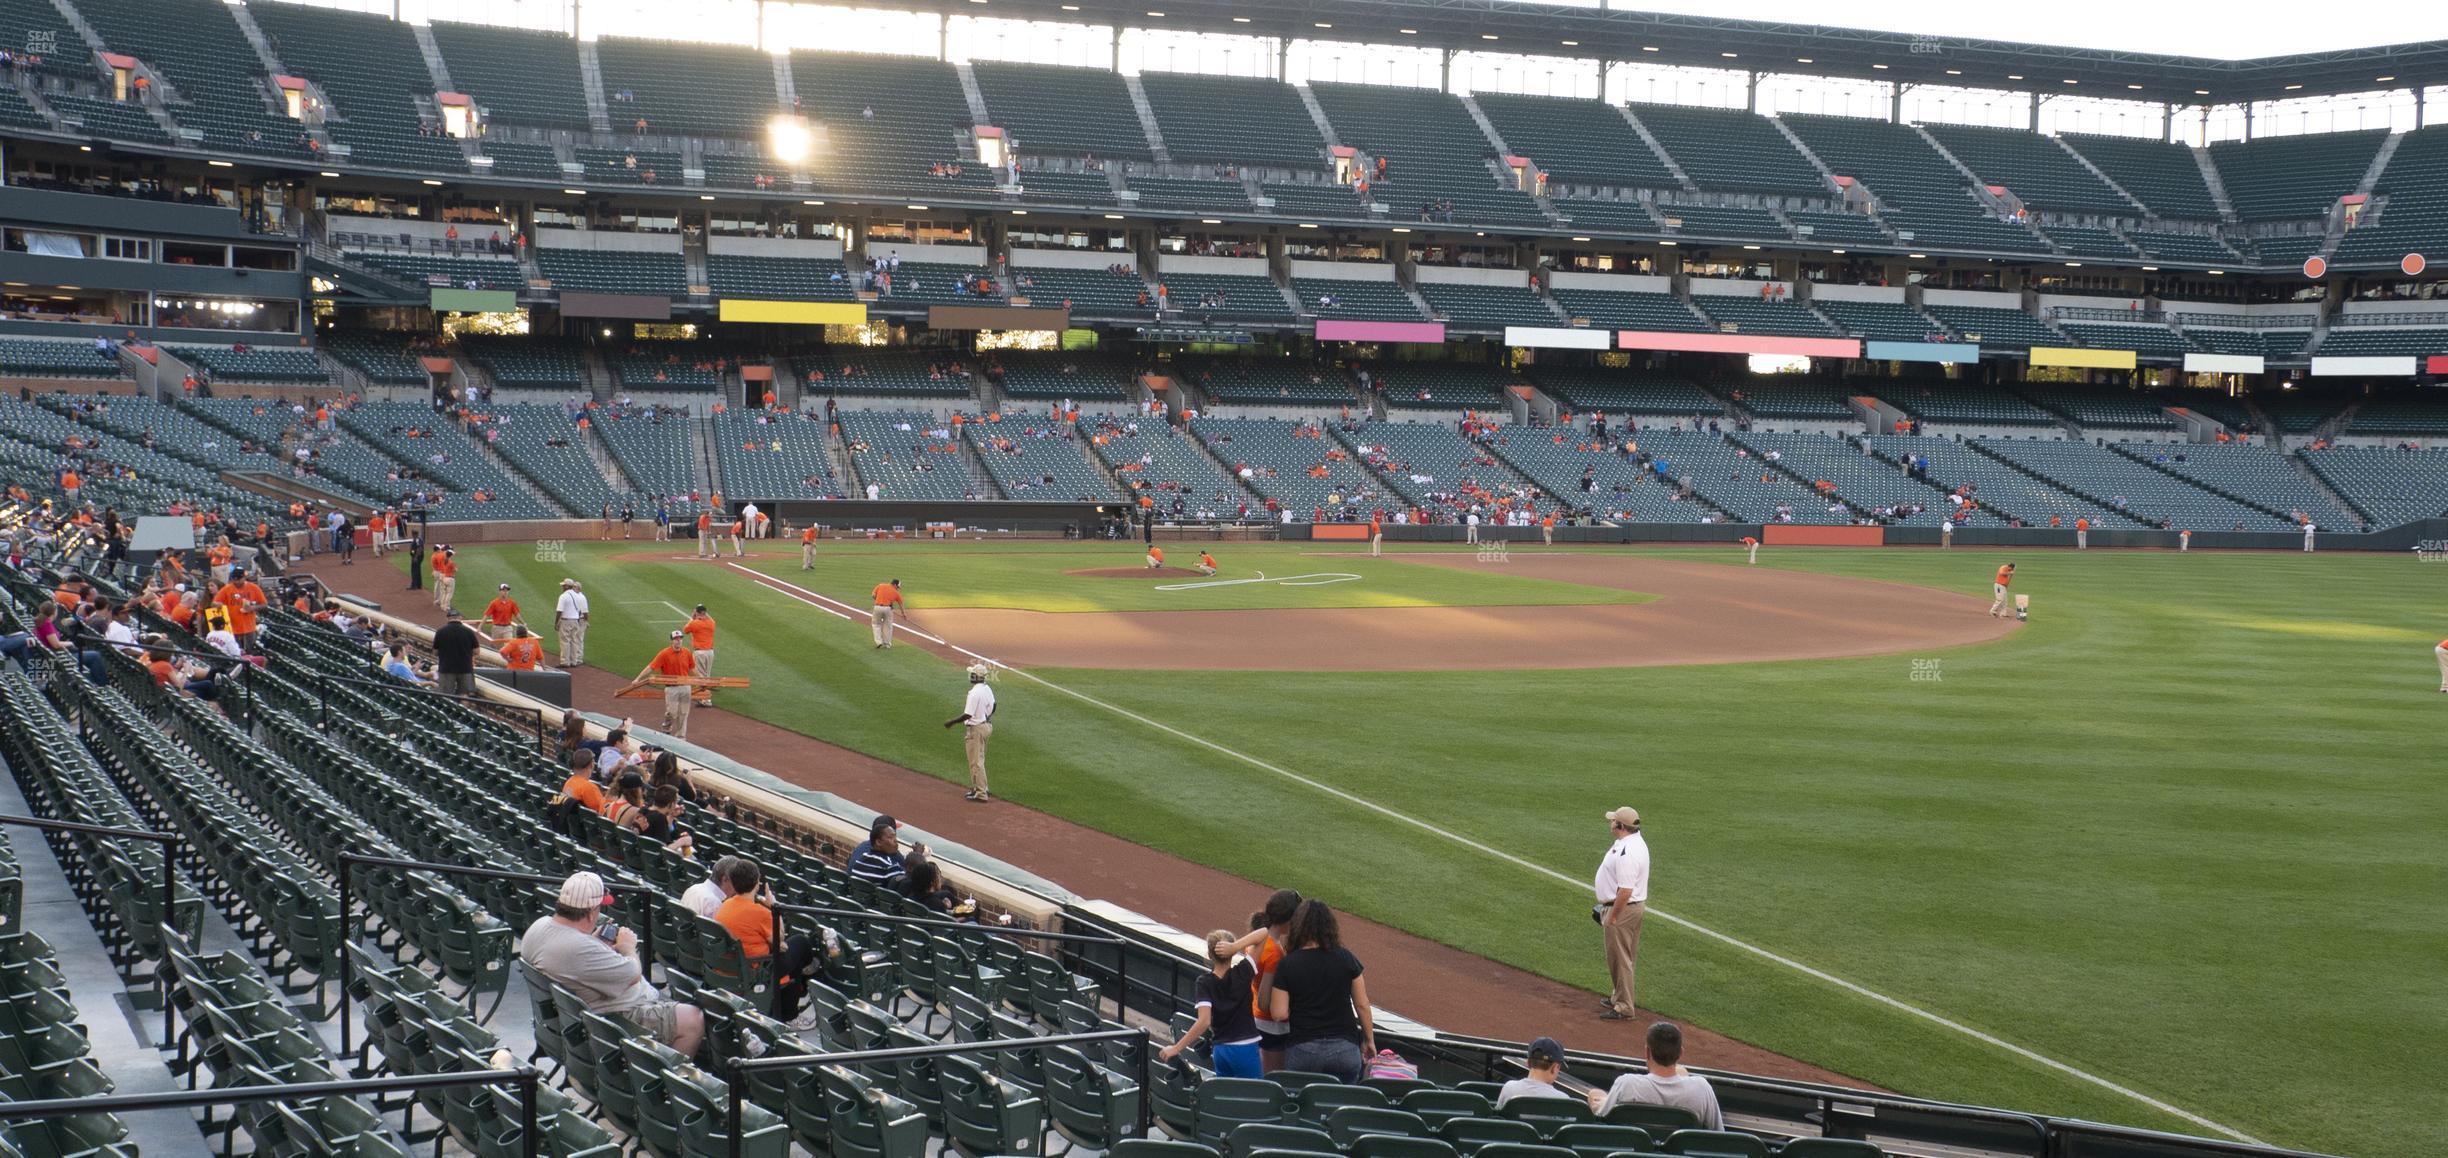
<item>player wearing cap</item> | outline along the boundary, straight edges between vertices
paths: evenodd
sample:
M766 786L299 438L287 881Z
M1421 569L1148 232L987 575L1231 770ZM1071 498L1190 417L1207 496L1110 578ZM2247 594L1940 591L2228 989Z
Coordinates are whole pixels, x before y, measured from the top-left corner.
M2007 613L2009 606L2009 590L2016 565L2012 563L2001 565L1996 574L1993 586L1994 599L1990 612L1991 617L2000 617Z
M697 549L697 557L703 559L715 558L718 554L717 546L714 538L713 521L710 511L701 510L696 521Z
M1597 871L1594 886L1597 908L1593 911L1604 931L1607 960L1612 982L1612 996L1602 1001L1602 1020L1626 1020L1634 1015L1636 957L1650 874L1650 855L1640 831L1641 815L1632 807L1619 807L1606 814L1615 838Z
M800 532L800 540L802 547L802 570L812 570L816 556L817 526L811 523Z
M944 723L945 728L964 724L964 744L972 787L963 799L981 803L990 801L985 763L987 744L993 732L992 719L996 709L996 698L988 682L989 669L983 662L967 668L970 685L963 712Z
M1501 1087L1494 1106L1501 1110L1508 1102L1524 1098L1560 1099L1571 1100L1572 1096L1555 1086L1563 1072L1564 1050L1554 1038L1542 1036L1528 1043L1525 1058L1527 1076L1510 1080Z
M1197 567L1200 574L1207 576L1211 576L1217 573L1218 567L1211 553L1201 550Z
M521 939L520 959L528 969L570 990L594 1013L617 1016L635 1024L685 1057L693 1055L703 1036L703 1017L698 1007L671 1001L646 980L638 957L636 933L617 924L603 911L612 901L604 882L596 873L581 871L564 880L552 913L534 921Z
M578 581L566 577L561 582L561 592L556 605L556 622L561 664L565 667L577 666L583 662L585 637L589 623L589 605Z
M671 677L685 677L694 674L695 664L694 655L684 642L684 631L671 631L669 645L654 656L636 678L638 682L644 682L650 674ZM663 731L677 738L685 738L688 720L694 703L693 686L676 683L664 687L664 708Z
M519 618L519 605L511 595L510 584L504 583L498 586L497 595L487 605L486 614L489 635L497 639L507 637Z
M907 611L901 590L901 580L894 579L877 585L872 594L871 631L876 649L888 649L891 645L896 617L906 621Z

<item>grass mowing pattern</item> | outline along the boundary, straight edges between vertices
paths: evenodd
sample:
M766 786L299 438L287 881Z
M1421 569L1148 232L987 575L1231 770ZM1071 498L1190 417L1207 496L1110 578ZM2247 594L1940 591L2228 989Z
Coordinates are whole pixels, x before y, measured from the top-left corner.
M1631 801L1649 817L1659 906L2282 1145L2409 1158L2448 1141L2438 1110L2448 1012L2436 981L2448 951L2448 806L2435 773L2437 574L2404 558L2355 555L2023 552L2016 589L2034 597L2034 622L2006 642L1913 657L1567 672L1343 674L1041 671L1040 675L1578 877L1603 847L1602 808ZM995 759L998 795L1255 879L1321 893L1364 915L1592 989L1604 988L1602 957L1575 891L1019 680L1004 681ZM724 705L959 783L960 746L936 725L959 704L958 669L914 649L873 652L863 630L709 564L608 563L583 543L566 563L538 563L528 547L463 550L465 590L488 592L503 572L534 602L564 573L585 578L597 615L590 650L615 669L643 662L677 618L660 603L709 603L723 624L721 670L757 681ZM1645 937L1642 1001L1734 1036L1913 1094L2160 1127L2180 1126L2119 1097L1657 921ZM1770 551L1762 564L1982 592L2005 552ZM900 570L928 606L909 547L832 546L816 588L856 603L882 569ZM1306 569L1358 570L1365 558L1293 556ZM1501 584L1507 579L1387 563L1373 566ZM1072 547L1043 551L1053 572L1074 567ZM1914 658L1938 660L1937 679L1914 680ZM1234 917L1250 900L1222 898L1216 920ZM797 582L796 552L767 566ZM1100 593L1134 582L1066 578Z

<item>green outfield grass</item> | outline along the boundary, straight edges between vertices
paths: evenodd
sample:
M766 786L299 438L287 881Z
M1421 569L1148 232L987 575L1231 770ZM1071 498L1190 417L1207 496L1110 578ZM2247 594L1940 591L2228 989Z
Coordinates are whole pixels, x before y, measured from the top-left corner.
M1371 918L1595 990L1605 981L1583 889L1149 728L1078 696L1132 710L1571 878L1584 880L1607 838L1599 812L1622 802L1642 808L1657 861L1654 906L2280 1145L2408 1158L2441 1148L2448 1033L2448 799L2433 751L2443 710L2430 648L2448 631L2439 571L2399 556L2023 552L2016 589L2034 597L2033 622L2002 642L1917 656L1596 671L1386 674L1038 672L1070 693L1006 677L993 759L997 795L1260 881L1312 891ZM606 667L641 666L685 605L707 601L723 624L721 670L757 681L724 705L958 783L960 744L937 724L957 707L964 682L955 667L915 649L871 650L864 630L710 564L607 562L613 550L573 543L568 562L538 562L531 546L462 551L462 600L472 612L507 577L535 607L563 573L585 578L597 612L590 657ZM1908 1093L2200 1133L2135 1101L1693 932L1653 919L1644 936L1641 1001L1737 1037ZM962 549L834 545L813 587L855 603L883 569L909 580L915 599L1061 597L1062 583L1030 572L1078 567L1082 547ZM1375 587L1442 602L1551 602L1577 587L1283 548L1234 547L1226 564L1368 572ZM1983 595L2001 552L1781 550L1761 565L1911 582ZM1127 607L1135 581L1078 579L1084 600ZM1234 924L1256 898L1222 897L1211 924ZM797 580L796 546L760 565ZM1519 1026L1579 1044L1583 1025ZM1266 591L1326 600L1329 587Z

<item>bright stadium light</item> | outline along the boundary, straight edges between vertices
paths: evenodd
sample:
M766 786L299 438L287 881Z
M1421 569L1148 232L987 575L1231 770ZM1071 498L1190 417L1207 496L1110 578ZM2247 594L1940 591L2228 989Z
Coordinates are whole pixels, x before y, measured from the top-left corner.
M800 117L783 115L774 117L769 124L768 131L769 152L776 161L794 165L806 159L813 149L814 139L808 124Z

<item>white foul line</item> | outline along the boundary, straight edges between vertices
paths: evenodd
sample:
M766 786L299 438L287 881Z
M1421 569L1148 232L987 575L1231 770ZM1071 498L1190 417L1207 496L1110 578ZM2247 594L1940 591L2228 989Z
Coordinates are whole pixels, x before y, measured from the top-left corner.
M1153 590L1166 591L1178 591L1261 583L1272 583L1284 586L1299 587L1327 585L1360 580L1361 576L1350 573L1314 573L1269 579L1261 571L1255 578L1233 579L1221 579L1193 582L1157 585Z
M1949 1029L2044 1067L2133 1100L2161 1112L2254 1146L2268 1146L2266 1142L2098 1075L2093 1074L1929 1010L1877 992L1859 984L1686 919L1649 907L1645 913L1895 1010ZM903 626L904 631L1083 702L1364 809L1581 890L1591 887L1585 882L1375 802L1072 689L913 628ZM725 564L831 612L828 604L855 611L839 601L735 563Z

